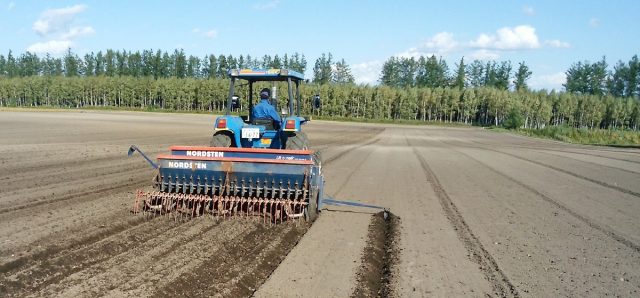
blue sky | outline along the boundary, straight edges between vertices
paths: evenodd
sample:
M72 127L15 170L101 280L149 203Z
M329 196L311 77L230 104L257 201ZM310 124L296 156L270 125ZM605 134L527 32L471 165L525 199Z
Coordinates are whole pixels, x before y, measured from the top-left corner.
M10 49L17 53L28 51L58 55L70 47L79 54L111 48L128 50L159 49L170 51L182 47L187 54L202 56L208 53L258 56L299 52L306 55L309 70L320 53L331 52L336 59L345 58L359 83L376 84L382 63L391 56L414 56L435 54L444 57L452 70L462 56L468 62L475 59L511 60L515 68L520 61L525 61L534 73L529 83L533 88L561 89L565 72L572 63L585 60L596 61L606 55L609 66L620 60L627 62L634 54L640 54L640 1L629 0L609 1L505 1L295 1L289 0L217 1L37 1L0 0L0 53L6 55Z

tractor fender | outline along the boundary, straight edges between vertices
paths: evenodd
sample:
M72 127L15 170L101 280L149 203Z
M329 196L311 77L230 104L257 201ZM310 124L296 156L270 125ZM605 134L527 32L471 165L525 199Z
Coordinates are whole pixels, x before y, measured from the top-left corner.
M229 115L223 115L225 116L220 116L216 118L214 125L214 130L217 132L221 131L225 131L231 134L234 139L235 143L240 147L241 141L241 129L245 124L241 117L237 116ZM226 125L223 127L219 127L218 123L222 120L226 121Z

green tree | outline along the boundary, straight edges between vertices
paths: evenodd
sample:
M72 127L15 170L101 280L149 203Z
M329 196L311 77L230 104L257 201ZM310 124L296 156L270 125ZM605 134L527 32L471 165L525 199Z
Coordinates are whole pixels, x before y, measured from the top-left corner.
M116 67L115 58L116 54L113 50L109 49L110 50L107 50L105 55L104 57L105 71L105 75L111 77L116 75Z
M316 60L313 70L314 77L313 78L313 82L319 84L326 84L330 82L332 78L332 71L333 57L331 53L326 54L322 53L321 57Z
M173 54L174 72L172 73L175 77L179 78L183 78L187 77L187 59L185 54L183 50L182 49L178 50L175 50Z
M335 69L333 72L332 82L334 83L341 84L352 84L356 81L351 73L351 70L349 66L345 61L346 60L342 59L340 61L335 64Z
M521 62L520 62L517 70L515 74L515 80L513 81L515 90L517 91L521 91L528 90L527 80L531 77L532 73L529 69L529 67L525 65L525 61Z
M463 56L457 66L457 70L455 79L453 85L453 87L457 88L460 90L464 89L466 86L466 66L464 63L464 58Z
M9 50L5 67L5 72L8 77L14 77L18 75L19 71L17 62L11 50Z
M64 70L65 76L69 77L73 77L78 76L81 74L79 72L81 60L73 53L72 53L70 49L68 49L63 59L64 59Z
M382 85L394 87L398 87L401 85L400 72L400 64L397 58L392 56L383 64L381 73L380 82Z
M445 60L441 58L439 60L433 55L425 59L422 56L418 61L418 66L416 80L416 85L419 87L429 87L431 88L444 87L449 85L449 70Z
M485 72L484 65L481 61L475 59L472 63L467 66L467 72L469 79L469 86L475 88L485 86L484 73Z

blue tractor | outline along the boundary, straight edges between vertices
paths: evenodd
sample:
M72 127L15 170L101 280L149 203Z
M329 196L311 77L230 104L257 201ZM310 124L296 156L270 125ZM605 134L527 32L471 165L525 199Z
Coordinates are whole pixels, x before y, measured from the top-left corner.
M129 155L138 150L157 171L153 191L138 191L133 212L150 212L156 214L175 214L194 216L208 214L224 217L235 215L257 215L274 222L303 218L312 222L316 217L322 205L324 179L321 173L320 158L309 148L306 136L300 129L309 119L300 116L300 83L304 79L302 74L291 70L281 69L254 70L250 69L231 69L229 73L231 80L226 115L216 118L210 147L196 146L171 146L169 154L158 155L155 162L142 153L136 146L130 146ZM288 100L283 112L282 122L269 119L252 119L252 114L243 117L231 115L232 109L239 104L234 89L239 80L247 80L249 92L249 112L253 107L253 88L255 82L287 82ZM272 104L277 107L277 102L272 97Z
M300 116L301 103L300 96L300 85L304 78L302 74L293 70L281 69L233 69L229 71L230 81L229 95L226 107L226 115L218 117L215 122L213 135L210 144L213 147L262 148L299 150L305 150L309 148L308 140L305 133L301 131L301 126L308 122L308 118ZM287 96L286 106L282 107L283 117L281 122L270 119L253 119L252 111L254 104L254 85L258 82L287 82ZM236 84L241 80L247 81L249 90L248 103L249 112L247 116L237 116L231 115L231 111L237 104L235 93ZM277 111L278 103L272 94L271 103Z

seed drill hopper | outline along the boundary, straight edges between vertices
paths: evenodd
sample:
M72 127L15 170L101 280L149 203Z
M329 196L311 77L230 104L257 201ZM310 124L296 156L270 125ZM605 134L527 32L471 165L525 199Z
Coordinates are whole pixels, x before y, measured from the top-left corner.
M299 85L303 78L301 74L290 70L272 69L268 70L230 70L231 83L226 114L216 119L210 147L194 146L172 146L169 153L158 155L155 163L134 145L129 148L129 156L137 150L157 172L151 191L138 191L133 211L177 217L207 215L222 217L235 216L261 216L265 221L278 222L299 218L314 221L323 204L352 205L364 207L382 208L358 203L337 201L325 196L321 162L317 154L309 150L306 135L301 132L301 126L310 120L300 116L300 100ZM283 112L283 120L271 125L262 119L251 119L251 113L247 116L234 116L230 112L238 100L234 93L235 82L239 79L248 80L249 92L249 107L252 107L253 83L263 81L285 81L288 86L288 102ZM272 105L277 106L276 98L271 98ZM295 84L295 98L293 90Z

